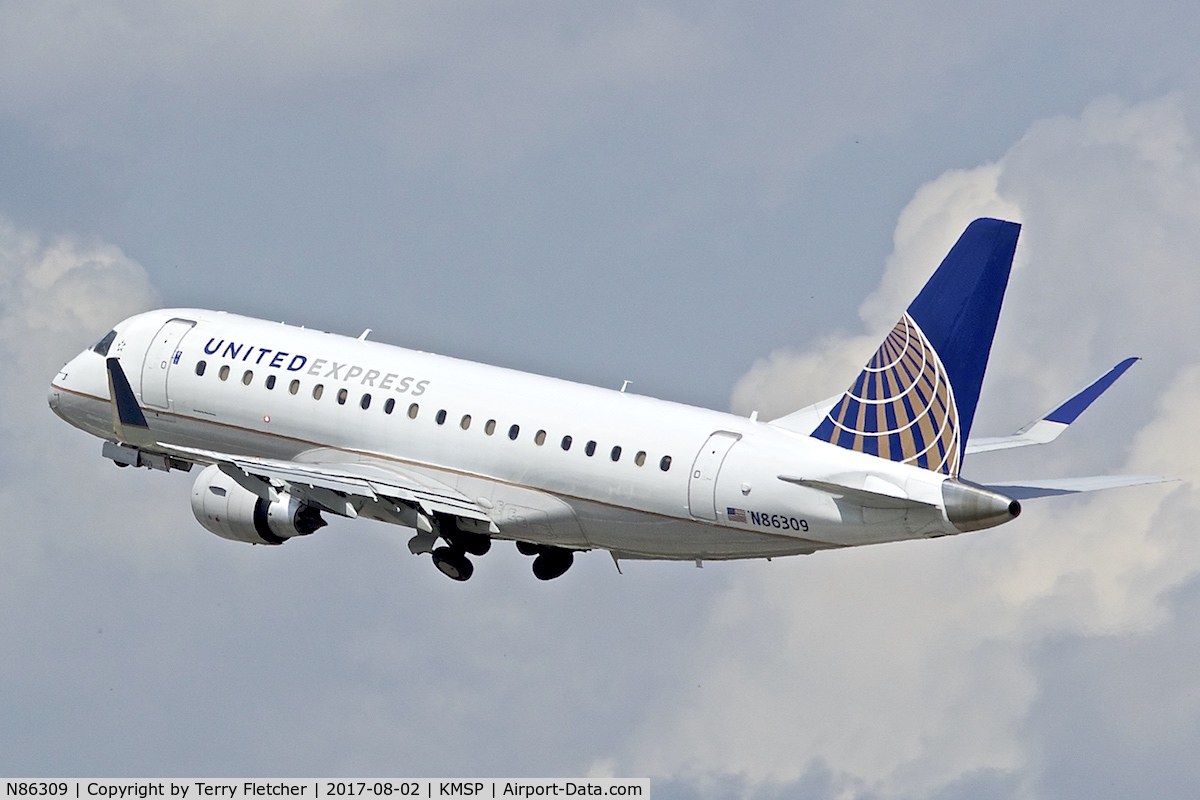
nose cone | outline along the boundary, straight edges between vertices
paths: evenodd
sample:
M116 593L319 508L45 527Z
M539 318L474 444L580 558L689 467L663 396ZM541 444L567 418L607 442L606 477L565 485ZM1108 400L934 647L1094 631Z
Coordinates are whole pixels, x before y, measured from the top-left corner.
M107 378L103 368L103 359L89 350L81 353L62 367L50 384L47 397L49 407L60 417L74 425L78 424L75 419L78 405L85 400L99 400L107 402Z
M75 371L75 366L81 356L77 356L61 368L48 387L48 405L59 416L63 416L62 407L64 402L63 393L69 388L70 375Z
M943 482L942 487L943 501L948 519L959 530L964 532L994 527L1017 517L1021 510L1020 502L994 491L965 481L951 479Z

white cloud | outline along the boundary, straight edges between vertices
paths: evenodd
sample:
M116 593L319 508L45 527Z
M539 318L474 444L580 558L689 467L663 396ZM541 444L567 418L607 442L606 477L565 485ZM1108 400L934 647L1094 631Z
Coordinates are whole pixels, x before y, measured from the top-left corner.
M755 403L765 418L790 411L845 389L968 222L978 216L997 216L1022 222L1024 226L984 388L975 431L997 424L1020 424L1042 412L1127 355L1146 356L1138 380L1123 383L1120 390L1136 394L1144 410L1193 350L1185 331L1200 300L1200 282L1192 265L1200 244L1200 162L1187 130L1179 98L1173 96L1127 108L1112 97L1092 103L1078 120L1061 117L1037 123L997 162L969 170L952 170L921 188L901 214L881 285L860 306L865 338L834 338L809 351L783 350L756 364L733 389L731 406L743 414ZM826 375L815 364L826 365L837 373Z
M143 268L126 257L117 247L99 242L85 243L63 236L47 243L34 233L17 229L10 221L0 218L0 347L6 374L15 379L5 383L13 389L35 383L42 394L56 368L93 340L103 335L115 321L152 306L158 299ZM17 424L30 424L33 416L22 401Z
M41 527L36 521L50 515L50 527L59 530L58 522L73 521L72 529L113 531L113 524L89 525L92 509L73 502L78 497L96 498L81 487L112 488L114 505L138 492L132 485L121 489L111 486L108 473L94 473L99 455L95 440L64 425L46 406L49 383L64 362L103 336L115 322L157 304L157 296L143 269L114 246L99 242L81 242L65 236L47 241L0 218L0 372L5 378L0 384L0 432L5 442L5 458L0 465L0 517L6 520L10 559L16 552L44 546L45 542L20 532ZM143 521L157 513L154 504L134 509L132 516L114 516L114 523Z
M920 188L900 216L894 236L894 247L879 287L860 305L859 314L867 333L861 336L829 338L809 350L780 350L755 363L734 387L730 406L735 413L744 414L757 408L764 419L772 419L845 390L895 323L907 302L915 295L970 221L983 215L1021 222L1022 212L1016 204L997 195L997 184L1002 168L993 163L971 170L952 170ZM1016 268L1025 254L1020 250Z
M1033 750L1028 714L1039 695L1041 677L1030 653L1062 636L1123 637L1144 634L1167 621L1171 593L1200 575L1200 546L1192 528L1199 511L1200 427L1194 412L1200 369L1192 335L1200 281L1193 262L1200 247L1200 161L1175 97L1128 107L1109 97L1092 103L1078 119L1057 118L1037 124L996 163L946 174L920 189L901 215L886 273L859 313L869 334L830 339L805 352L777 353L752 368L734 390L733 408L782 412L844 388L968 220L983 214L1019 219L1026 225L984 394L1010 414L1033 414L1136 346L1156 363L1127 379L1136 385L1106 402L1133 407L1144 428L1061 440L1057 446L1104 454L1092 460L1107 468L1177 475L1183 483L1118 491L1082 499L1030 501L1022 518L1000 530L943 540L825 554L764 566L745 566L710 620L691 671L679 678L680 691L658 705L631 743L630 768L661 775L741 774L752 788L800 780L810 769L829 770L847 795L920 796L985 775L1008 776L1035 794L1046 765ZM1128 459L1114 440L1128 440Z

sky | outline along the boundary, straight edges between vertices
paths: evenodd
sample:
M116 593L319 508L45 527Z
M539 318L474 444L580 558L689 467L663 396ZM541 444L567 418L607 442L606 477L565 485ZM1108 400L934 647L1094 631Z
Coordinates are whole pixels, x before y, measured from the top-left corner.
M1200 786L1200 462L1200 356L1194 310L1200 303L1200 8L1188 3L667 3L99 2L0 2L0 524L0 774L35 776L651 777L655 799L1193 797ZM769 419L845 389L969 220L986 214L1024 225L974 428L981 436L1011 433L1131 354L1143 359L1052 446L967 458L963 475L978 481L1130 472L1169 475L1175 483L1027 503L1020 519L988 532L764 562L614 565L604 553L583 554L562 579L542 584L508 544L479 559L471 582L455 584L407 552L404 529L346 520L282 548L254 548L212 537L191 518L189 476L114 469L93 439L63 424L46 407L47 385L60 365L129 314L151 307L204 306L301 324L546 374Z

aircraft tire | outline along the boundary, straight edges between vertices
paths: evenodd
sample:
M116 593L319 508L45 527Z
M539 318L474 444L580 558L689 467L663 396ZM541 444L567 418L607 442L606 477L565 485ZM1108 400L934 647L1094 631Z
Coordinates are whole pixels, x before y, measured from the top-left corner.
M542 551L541 546L533 543L521 541L516 541L516 547L521 554L527 556L534 556L539 555Z
M482 556L489 552L492 544L491 537L483 534L456 530L443 536L447 540L451 547L475 556Z
M471 562L462 551L449 547L439 547L432 552L432 559L437 569L451 579L462 582L467 580L473 575L473 566Z
M533 573L539 580L546 581L555 579L565 573L573 565L573 551L559 548L547 548L535 558L532 567Z
M483 556L489 552L492 544L492 539L488 536L480 534L467 534L462 543L464 550L470 554L476 556Z

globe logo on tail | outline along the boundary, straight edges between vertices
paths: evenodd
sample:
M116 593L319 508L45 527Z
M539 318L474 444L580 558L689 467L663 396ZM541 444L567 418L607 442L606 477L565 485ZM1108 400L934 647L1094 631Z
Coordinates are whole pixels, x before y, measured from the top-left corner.
M961 458L959 416L948 374L937 354L913 319L905 313L860 374L852 387L838 401L812 435L844 448L919 467L957 477Z

